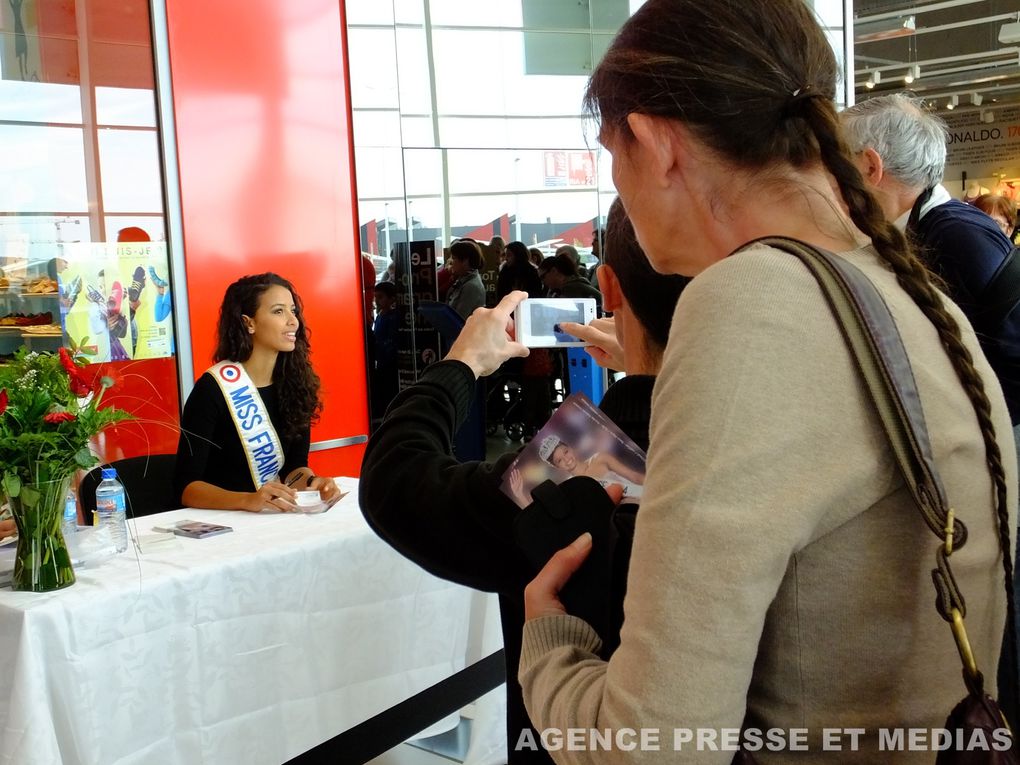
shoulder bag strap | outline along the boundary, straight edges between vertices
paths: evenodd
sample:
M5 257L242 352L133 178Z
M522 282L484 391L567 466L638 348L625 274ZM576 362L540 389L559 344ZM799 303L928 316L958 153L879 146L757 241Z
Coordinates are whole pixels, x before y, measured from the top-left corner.
M964 624L966 604L953 575L949 560L952 553L967 542L967 529L949 506L934 460L917 388L902 340L886 304L872 282L857 268L843 258L795 240L773 237L757 241L797 256L808 268L820 285L863 376L904 479L926 524L941 541L936 552L936 567L932 572L937 595L936 608L941 617L951 624L968 683L981 689L983 681L971 651ZM1014 608L1011 583L1007 580L1008 600L1008 624L1011 643L1015 643L1013 620ZM1011 550L1002 549L1003 565L1007 573Z

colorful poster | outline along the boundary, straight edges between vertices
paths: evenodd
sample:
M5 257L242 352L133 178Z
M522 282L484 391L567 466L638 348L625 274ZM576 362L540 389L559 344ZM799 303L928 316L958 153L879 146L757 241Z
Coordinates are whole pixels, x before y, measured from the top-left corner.
M163 358L173 354L173 337L171 293L168 277L166 242L133 242L116 244L122 281L126 289L125 296L132 340L130 352L133 359Z
M61 323L66 340L83 345L93 353L92 361L100 362L169 357L173 352L173 337L171 291L168 281L166 246L164 242L126 242L122 243L71 243L64 246L64 258L56 258L55 269L59 287Z
M544 156L544 186L548 188L559 187L595 187L595 158L594 153L586 151L545 151Z

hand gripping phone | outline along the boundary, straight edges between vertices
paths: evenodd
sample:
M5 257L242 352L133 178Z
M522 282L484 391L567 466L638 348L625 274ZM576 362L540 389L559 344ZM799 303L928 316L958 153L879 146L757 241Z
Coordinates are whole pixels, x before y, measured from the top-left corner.
M515 332L517 341L530 348L553 347L585 347L585 342L560 330L562 323L571 322L587 325L596 317L596 301L592 298L538 298L523 300L515 309Z

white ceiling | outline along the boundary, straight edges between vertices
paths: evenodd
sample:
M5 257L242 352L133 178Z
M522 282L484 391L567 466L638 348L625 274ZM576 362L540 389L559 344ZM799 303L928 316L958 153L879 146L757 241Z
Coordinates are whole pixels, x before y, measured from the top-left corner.
M944 112L955 99L955 109L972 111L993 109L1006 105L1020 105L1020 43L1000 43L998 39L1003 24L1020 21L1020 0L933 0L926 2L899 0L854 0L855 42L854 46L856 94L858 100L885 93L908 89L925 98L939 111ZM915 32L873 42L861 39L861 32L879 22L910 17L915 19ZM911 83L904 82L904 76L916 64L921 75ZM879 72L879 80L871 90L863 85L875 71Z

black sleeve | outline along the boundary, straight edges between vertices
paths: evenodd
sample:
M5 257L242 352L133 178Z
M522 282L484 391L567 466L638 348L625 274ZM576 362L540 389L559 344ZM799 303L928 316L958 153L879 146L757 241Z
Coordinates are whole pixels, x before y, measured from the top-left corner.
M200 377L187 399L181 419L181 427L175 468L174 487L178 505L183 506L181 495L186 487L192 482L205 480L207 469L213 450L218 449L213 442L216 425L227 413L221 392L215 380L207 373Z
M294 469L308 466L308 461L310 446L310 428L306 428L296 439L287 443L284 458L284 463L280 473L281 479L285 479Z
M459 463L452 455L452 441L469 408L476 383L470 369L459 361L443 361L428 367L419 383L400 393L391 405L383 422L369 442L363 462L359 488L359 502L368 523L391 546L436 576L486 591L511 592L521 589L531 577L529 566L513 542L512 523L519 509L499 488L502 475L516 454L505 455L494 463L478 462Z

